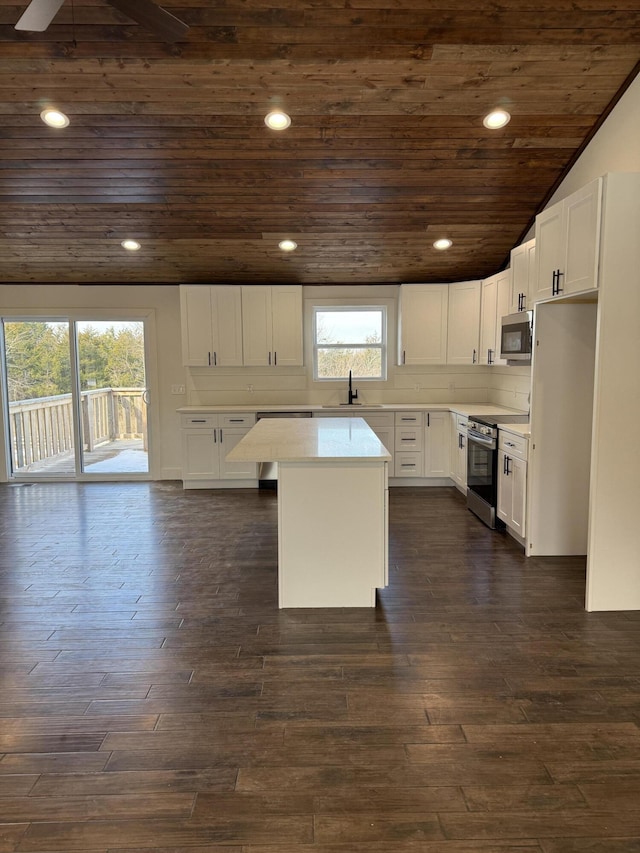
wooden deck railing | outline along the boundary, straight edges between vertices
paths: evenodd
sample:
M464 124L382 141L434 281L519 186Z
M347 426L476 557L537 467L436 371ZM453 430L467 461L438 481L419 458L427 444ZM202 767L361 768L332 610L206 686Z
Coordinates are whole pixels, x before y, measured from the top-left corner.
M73 450L74 443L73 426L73 403L71 393L48 397L17 401L9 404L13 471ZM84 450L91 451L98 445L120 439L143 439L146 450L146 405L143 399L144 389L122 388L104 388L81 392L81 413Z

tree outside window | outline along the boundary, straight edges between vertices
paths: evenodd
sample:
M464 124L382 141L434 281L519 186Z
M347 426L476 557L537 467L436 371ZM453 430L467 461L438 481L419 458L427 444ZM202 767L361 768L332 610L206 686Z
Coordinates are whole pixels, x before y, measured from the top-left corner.
M386 379L386 311L384 307L375 306L361 307L324 307L316 306L313 311L314 323L314 378L318 380L346 380L351 369L353 379Z

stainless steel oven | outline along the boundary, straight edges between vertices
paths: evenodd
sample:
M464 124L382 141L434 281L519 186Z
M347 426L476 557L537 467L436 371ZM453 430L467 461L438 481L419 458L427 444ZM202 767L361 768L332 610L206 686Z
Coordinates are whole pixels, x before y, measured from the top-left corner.
M492 529L503 525L496 515L497 499L497 491L498 427L499 423L528 423L528 415L508 415L492 417L471 415L468 420L467 443L467 507Z

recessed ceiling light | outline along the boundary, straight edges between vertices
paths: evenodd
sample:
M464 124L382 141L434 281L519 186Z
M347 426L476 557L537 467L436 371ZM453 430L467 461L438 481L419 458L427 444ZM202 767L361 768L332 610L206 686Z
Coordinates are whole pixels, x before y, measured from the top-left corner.
M129 251L136 251L140 249L142 245L138 241L131 239L126 239L121 242L121 246L125 249Z
M433 243L433 247L437 250L442 251L449 249L453 244L452 240L448 238L442 238L437 240Z
M505 109L495 109L483 118L483 125L490 129L498 129L507 125L511 119L511 115Z
M52 109L46 109L40 113L41 120L51 127L60 129L69 126L70 122L68 117L65 114L58 110Z
M289 252L293 251L297 248L297 244L294 240L286 239L281 241L280 241L278 245L281 250L285 252Z
M291 125L291 118L287 114L280 110L275 110L268 113L264 120L266 125L271 129L276 130L283 130L287 128Z

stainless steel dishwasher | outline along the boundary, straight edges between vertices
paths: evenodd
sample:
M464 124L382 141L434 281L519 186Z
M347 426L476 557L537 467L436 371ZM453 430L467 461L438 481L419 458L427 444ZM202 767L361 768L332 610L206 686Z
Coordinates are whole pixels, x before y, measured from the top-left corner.
M276 489L278 476L278 463L271 461L261 463L259 467L259 488L265 488ZM311 418L313 414L309 411L302 412L298 411L264 411L262 412L257 412L256 418L259 420L265 418Z

